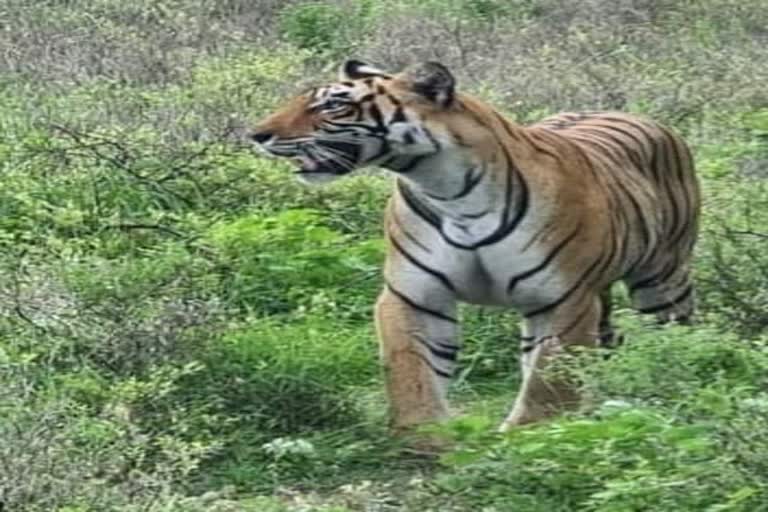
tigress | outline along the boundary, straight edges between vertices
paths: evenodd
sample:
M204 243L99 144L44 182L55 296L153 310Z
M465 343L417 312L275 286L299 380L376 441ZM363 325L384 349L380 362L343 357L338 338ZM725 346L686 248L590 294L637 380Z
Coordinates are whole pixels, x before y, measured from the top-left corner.
M388 243L382 291L376 303L375 314L391 421L395 431L406 431L426 422L438 421L449 415L445 391L455 370L460 344L456 302L512 307L522 315L521 363L523 380L517 397L500 430L537 421L579 404L578 387L572 379L556 378L543 371L551 360L574 345L598 346L612 343L610 289L616 280L626 284L634 309L657 316L659 321L689 321L694 309L694 291L690 273L693 247L697 238L700 196L691 153L682 138L660 123L621 112L562 113L528 126L518 125L481 100L457 90L454 75L440 62L419 63L393 75L355 59L341 65L339 80L304 92L255 125L247 135L262 151L298 162L297 176L309 183L327 182L368 166L384 167L396 176L394 191L386 208L384 224Z

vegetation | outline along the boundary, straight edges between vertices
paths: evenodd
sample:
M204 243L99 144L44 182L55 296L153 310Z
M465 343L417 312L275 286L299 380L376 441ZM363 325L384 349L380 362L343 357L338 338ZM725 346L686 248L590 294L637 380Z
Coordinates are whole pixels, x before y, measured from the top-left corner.
M331 0L314 2L161 0L5 1L0 6L0 296L0 509L11 511L250 511L258 512L439 511L768 511L768 204L768 12L759 0L640 0L564 2L556 0ZM388 437L371 315L383 253L379 222L391 181L376 172L323 188L304 188L280 162L262 160L240 142L241 131L301 84L330 77L340 58L354 55L395 70L411 59L439 59L456 71L463 85L523 123L560 110L618 108L647 114L671 124L693 144L705 193L705 216L696 269L701 313L696 326L657 328L623 308L618 317L629 342L609 357L583 353L564 363L578 370L590 400L581 412L501 437L492 428L504 416L517 384L516 315L464 307L465 348L453 394L461 412L453 423L436 429L454 445L437 461L406 454Z

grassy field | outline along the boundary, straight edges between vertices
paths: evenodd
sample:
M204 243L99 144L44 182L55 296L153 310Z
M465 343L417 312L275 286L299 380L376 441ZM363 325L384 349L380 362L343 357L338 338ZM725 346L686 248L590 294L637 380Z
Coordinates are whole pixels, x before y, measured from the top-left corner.
M12 512L190 511L311 512L513 512L768 511L768 102L768 11L763 0L513 0L353 0L320 2L159 0L3 0L0 11L0 509ZM491 433L509 407L517 386L517 316L509 312L463 307L465 346L452 395L458 418L439 429L455 446L436 461L408 455L388 436L371 312L379 288L383 246L379 219L392 181L378 172L311 190L296 183L285 164L261 159L239 141L243 130L296 88L333 77L339 61L354 55L395 71L414 59L438 59L456 71L461 87L483 97L523 124L561 110L621 109L646 114L676 127L693 146L704 191L704 224L695 262L700 314L695 326L657 328L630 312L619 296L619 323L629 341L609 359L587 354L568 363L580 374L589 401L580 412L502 437Z

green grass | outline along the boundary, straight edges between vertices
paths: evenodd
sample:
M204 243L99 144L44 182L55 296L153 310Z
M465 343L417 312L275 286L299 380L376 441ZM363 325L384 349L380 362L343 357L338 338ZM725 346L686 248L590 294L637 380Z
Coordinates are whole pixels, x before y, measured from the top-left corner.
M573 6L553 1L330 1L283 4L229 0L202 7L198 1L38 3L10 0L0 10L8 28L0 38L0 262L0 502L9 510L72 512L118 511L257 511L261 512L438 511L768 511L766 426L768 362L768 224L765 11L759 2L588 2ZM357 55L397 70L405 55L442 60L456 70L461 84L524 123L564 109L622 108L668 121L693 144L704 192L704 216L695 269L700 316L696 326L657 328L632 314L620 296L618 318L628 342L609 356L587 353L566 362L579 374L589 399L582 411L501 437L493 432L514 398L518 382L516 314L463 306L464 347L452 396L457 418L435 430L453 444L438 460L415 456L387 435L387 419L372 319L384 250L380 222L391 180L378 174L354 177L329 187L309 188L297 183L286 164L257 157L238 135L288 94L332 75L339 58Z

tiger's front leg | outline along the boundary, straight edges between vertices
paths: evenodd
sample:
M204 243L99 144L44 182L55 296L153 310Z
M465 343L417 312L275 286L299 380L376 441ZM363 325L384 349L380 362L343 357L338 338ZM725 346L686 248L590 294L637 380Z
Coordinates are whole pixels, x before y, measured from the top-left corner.
M566 410L577 408L581 400L578 383L569 375L548 375L548 369L554 360L562 356L571 348L576 346L589 347L597 347L600 331L599 327L604 306L596 295L579 300L568 301L551 311L536 317L526 319L522 346L521 365L522 383L512 410L500 427L500 431L506 431L513 427L539 421Z
M378 299L376 306L376 323L385 375L385 381L390 410L390 425L395 433L401 433L419 425L440 420L448 416L446 391L455 368L458 349L458 324L456 318L456 302L454 297L446 293L409 293L405 284L399 289L397 283L389 283Z

